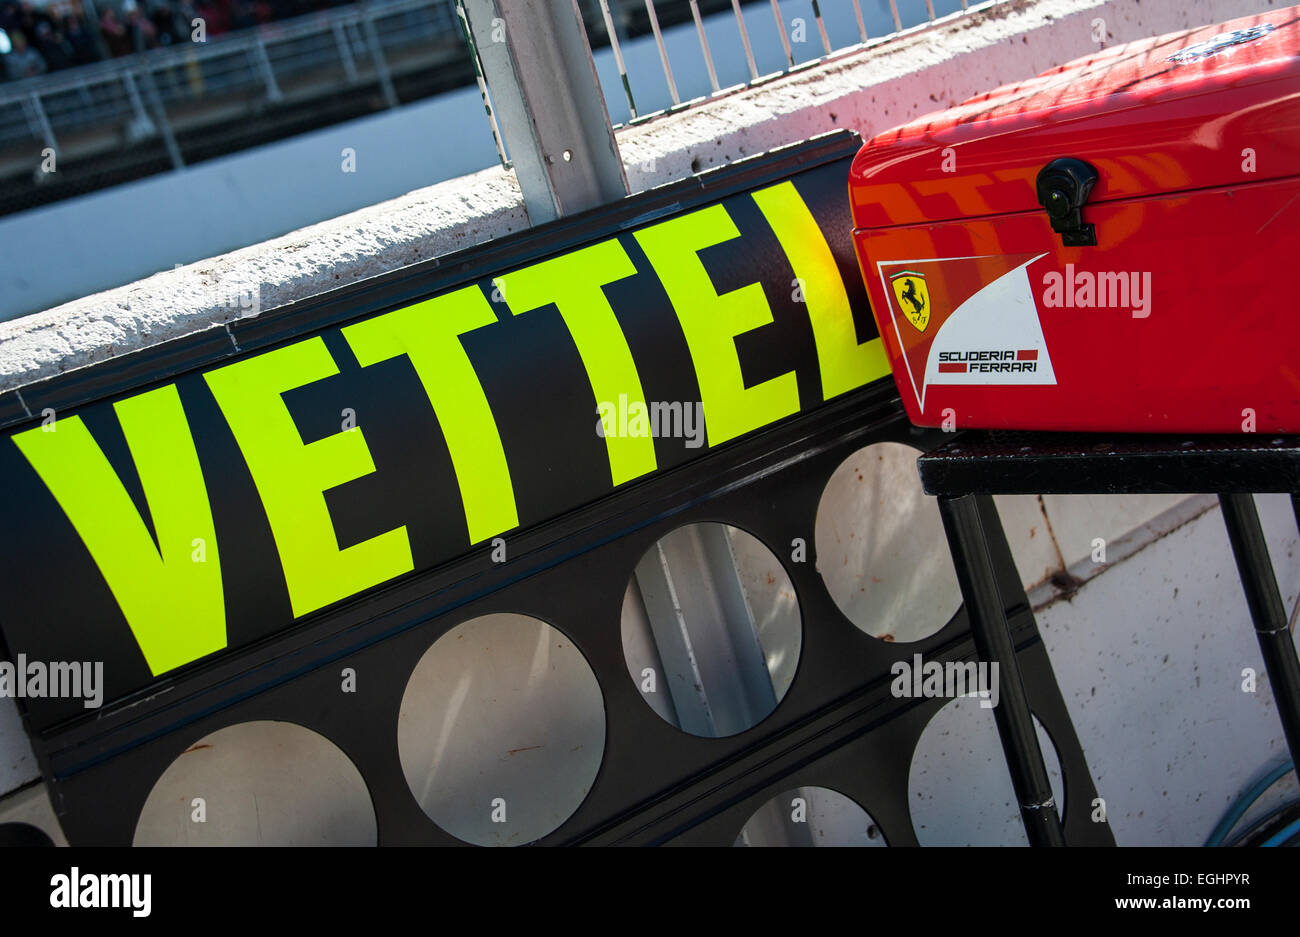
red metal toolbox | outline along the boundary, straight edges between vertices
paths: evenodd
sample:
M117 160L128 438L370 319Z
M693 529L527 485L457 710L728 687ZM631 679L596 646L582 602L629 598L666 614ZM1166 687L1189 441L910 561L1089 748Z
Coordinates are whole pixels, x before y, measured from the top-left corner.
M849 188L858 258L898 387L911 421L925 426L1153 432L1300 432L1300 312L1295 277L1300 261L1300 6L1108 49L920 119L867 141L852 165Z

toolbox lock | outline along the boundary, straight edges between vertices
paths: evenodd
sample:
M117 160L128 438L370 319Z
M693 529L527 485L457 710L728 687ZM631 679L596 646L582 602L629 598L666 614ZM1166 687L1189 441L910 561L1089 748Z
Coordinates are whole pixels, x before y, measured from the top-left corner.
M1047 164L1039 173L1036 180L1037 201L1046 209L1053 230L1061 235L1064 246L1095 246L1097 242L1093 223L1083 223L1081 210L1099 176L1095 168L1082 160L1071 158L1059 158Z

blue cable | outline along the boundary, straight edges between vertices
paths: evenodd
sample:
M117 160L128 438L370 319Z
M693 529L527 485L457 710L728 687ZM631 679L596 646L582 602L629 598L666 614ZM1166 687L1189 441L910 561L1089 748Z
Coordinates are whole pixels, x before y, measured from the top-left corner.
M1241 847L1248 841L1254 841L1256 845L1271 834L1267 832L1261 833L1261 831L1278 830L1292 819L1300 818L1300 802L1290 802L1271 811L1244 830L1239 828L1223 843L1224 848Z
M1296 819L1289 824L1260 845L1263 847L1277 847L1282 845L1290 839L1300 833L1300 819Z
M1209 847L1221 846L1229 833L1256 800L1279 779L1293 769L1293 763L1289 759L1270 772L1243 795L1236 802L1215 828L1205 845Z

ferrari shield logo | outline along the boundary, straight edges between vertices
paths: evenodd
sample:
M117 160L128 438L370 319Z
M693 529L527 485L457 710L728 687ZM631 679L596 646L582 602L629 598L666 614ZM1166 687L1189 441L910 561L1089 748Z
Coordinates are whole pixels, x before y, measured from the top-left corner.
M903 312L910 324L920 332L924 332L930 320L930 299L924 274L908 271L903 271L893 275L890 279L895 299L899 309Z

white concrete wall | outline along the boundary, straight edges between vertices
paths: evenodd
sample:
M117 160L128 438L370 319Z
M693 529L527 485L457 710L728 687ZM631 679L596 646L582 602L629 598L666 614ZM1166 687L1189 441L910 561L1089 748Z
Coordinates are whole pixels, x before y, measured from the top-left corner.
M1039 621L1059 682L1120 845L1201 845L1236 797L1268 767L1288 755L1220 512L1216 506L1084 585L1072 600L1055 602L1039 612ZM1288 495L1255 497L1287 611L1294 610L1300 590L1300 540ZM1243 691L1243 669L1249 668L1260 677L1255 692Z
M999 499L1010 539L1028 586L1087 557L1096 538L1128 543L1121 560L1097 573L1070 601L1047 605L1041 619L1063 688L1105 796L1120 798L1115 830L1124 842L1191 842L1218 819L1229 795L1279 751L1281 732L1261 693L1251 700L1188 690L1208 669L1250 666L1253 639L1216 508L1174 497L1083 498ZM998 84L1024 77L1094 49L1093 21L1102 18L1113 43L1275 8L1265 0L1021 0L967 22L934 28L620 131L619 141L633 186L640 189L845 125L868 135ZM0 325L0 389L7 389L236 317L228 299L253 285L266 309L515 230L528 224L513 175L494 167L239 250ZM8 701L0 701L0 793L35 778L35 767ZM1271 503L1266 518L1288 604L1295 602L1299 579L1291 514ZM1090 694L1101 669L1109 673L1104 705ZM1232 751L1231 769L1216 762L1217 751ZM1162 776L1148 765L1149 757L1170 767ZM1046 587L1035 596L1045 604L1053 595ZM32 275L57 278L57 267ZM7 245L19 234L0 230Z

